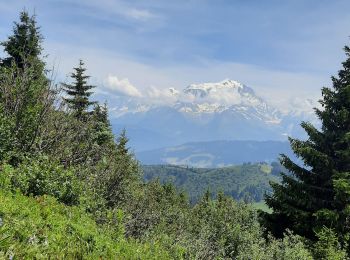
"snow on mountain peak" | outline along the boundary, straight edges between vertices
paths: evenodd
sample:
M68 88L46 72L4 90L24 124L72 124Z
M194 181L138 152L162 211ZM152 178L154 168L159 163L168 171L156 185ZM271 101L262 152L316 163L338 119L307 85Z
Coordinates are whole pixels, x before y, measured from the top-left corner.
M292 113L285 113L271 106L263 99L256 95L253 89L235 80L226 79L219 82L213 82L189 85L181 91L172 87L165 89L151 87L142 98L131 98L127 102L123 99L113 113L118 117L125 114L145 112L158 107L166 107L174 109L189 116L201 116L225 113L238 115L249 120L257 120L265 122L269 124L279 124L287 114L292 115ZM303 100L303 106L295 104L295 107L301 107L300 111L306 111L305 107L311 106L312 102ZM295 116L302 114L298 110ZM293 103L301 103L296 101Z
M188 96L192 96L192 102L201 104L206 103L212 107L213 104L218 104L221 106L229 107L235 105L260 106L266 106L265 102L254 93L254 90L237 81L227 79L220 82L214 83L191 84L183 90L183 93Z
M239 82L232 80L227 79L220 82L214 83L212 83L190 84L187 88L184 89L184 93L191 94L197 97L203 98L212 93L229 90L232 91L242 91L245 87L244 85Z

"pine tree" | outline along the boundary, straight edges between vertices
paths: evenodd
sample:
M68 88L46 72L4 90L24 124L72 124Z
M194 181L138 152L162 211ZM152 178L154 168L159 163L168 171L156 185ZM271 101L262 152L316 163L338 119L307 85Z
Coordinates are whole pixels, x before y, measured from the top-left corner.
M36 16L34 15L30 16L25 10L20 13L20 22L15 22L13 30L13 35L10 36L7 41L0 42L4 49L4 51L10 56L2 59L2 65L5 66L10 67L12 62L14 62L18 68L22 68L30 62L40 66L43 71L45 63L41 61L40 56L43 50L41 45L43 38L40 32L40 28L36 25Z
M86 70L84 67L84 63L81 59L78 67L74 68L75 72L71 73L71 78L75 81L71 84L67 84L63 83L64 90L65 90L69 97L64 99L68 104L69 107L74 111L75 115L78 119L82 119L86 113L90 105L97 103L89 101L89 97L93 93L88 91L96 86L87 85L87 80L90 76L84 74Z
M308 135L308 139L304 141L290 138L290 143L294 153L304 162L303 166L294 162L284 154L281 158L281 163L292 175L283 174L282 184L272 183L273 194L266 196L266 204L273 209L273 214L264 214L264 221L270 231L279 236L288 228L301 235L311 239L315 239L315 232L319 232L323 226L335 229L340 237L349 231L350 195L350 51L349 47L344 47L347 58L338 74L338 77L332 77L333 89L324 87L322 91L323 99L319 101L323 109L314 109L323 126L319 129L308 123L303 122L301 125Z

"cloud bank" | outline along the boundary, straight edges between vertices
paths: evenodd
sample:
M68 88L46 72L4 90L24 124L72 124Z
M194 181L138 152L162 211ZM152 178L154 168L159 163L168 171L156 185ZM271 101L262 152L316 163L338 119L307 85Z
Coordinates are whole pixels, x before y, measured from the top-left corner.
M134 97L142 97L142 95L140 91L134 86L131 84L128 78L120 79L117 76L109 75L106 80L106 85L108 89L114 92L124 95Z

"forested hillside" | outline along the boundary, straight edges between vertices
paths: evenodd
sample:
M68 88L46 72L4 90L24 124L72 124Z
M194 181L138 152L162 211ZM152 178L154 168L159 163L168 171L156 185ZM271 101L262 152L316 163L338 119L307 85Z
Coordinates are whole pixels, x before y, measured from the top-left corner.
M186 193L177 191L174 185L157 181L143 182L141 166L129 150L127 134L124 130L117 137L112 134L108 114L108 106L91 99L95 86L91 85L88 70L83 61L78 61L67 82L54 82L54 72L49 70L43 54L43 37L35 17L23 11L18 22L14 24L12 34L1 42L5 52L0 64L0 258L7 259L347 259L349 255L349 160L350 49L346 47L347 60L339 74L339 78L333 78L334 89L324 89L324 111L316 111L325 124L321 132L306 123L302 124L311 139L305 142L291 140L291 148L310 167L302 168L285 156L281 159L282 165L294 175L282 175L282 182L273 184L273 192L267 196L267 203L274 211L270 214L257 211L248 204L238 201L219 192L214 200L207 191L195 204L191 204ZM229 175L256 171L273 176L265 165L249 165L239 170L234 168L223 171L227 187L240 184L230 181ZM209 182L216 181L210 172L196 172ZM253 177L250 181L258 181L257 175L246 174Z
M180 190L185 191L188 195L191 202L197 202L208 189L214 198L220 192L237 200L242 200L246 202L263 202L265 193L269 193L273 190L270 186L270 181L275 182L280 182L280 173L283 169L276 163L272 164L273 166L263 163L259 164L247 164L221 168L197 168L166 165L158 165L142 166L145 181L150 181L158 178L161 183L171 183Z

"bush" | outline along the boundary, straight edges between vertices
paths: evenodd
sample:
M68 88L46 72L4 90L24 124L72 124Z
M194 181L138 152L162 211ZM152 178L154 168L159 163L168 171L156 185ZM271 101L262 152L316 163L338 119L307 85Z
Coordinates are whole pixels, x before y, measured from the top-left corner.
M337 260L348 259L347 256L346 252L341 246L339 242L335 232L331 229L324 227L318 232L317 233L318 240L314 245L314 255L316 259L328 259Z
M50 195L56 198L60 201L68 205L77 205L79 202L79 197L81 193L81 185L75 176L75 174L72 170L63 168L63 166L56 162L51 160L47 157L42 157L25 161L22 163L15 169L8 166L3 169L7 170L3 172L10 180L11 186L13 190L18 189L25 195L39 196L42 195Z
M164 249L160 243L142 243L132 240L126 240L119 234L108 227L98 227L93 219L82 209L76 206L67 206L58 202L55 198L48 196L39 196L35 198L26 197L19 193L13 194L7 191L0 190L0 259L83 259L172 259L168 252ZM176 258L180 255L173 255Z
M178 227L183 226L184 222L188 222L189 218L190 208L187 201L187 198L182 194L177 194L175 187L170 184L163 185L157 180L140 187L139 186L140 192L133 202L128 205L125 209L129 215L126 221L126 235L133 237L150 239L150 236L157 236L166 234L170 236L176 236L183 230Z

